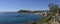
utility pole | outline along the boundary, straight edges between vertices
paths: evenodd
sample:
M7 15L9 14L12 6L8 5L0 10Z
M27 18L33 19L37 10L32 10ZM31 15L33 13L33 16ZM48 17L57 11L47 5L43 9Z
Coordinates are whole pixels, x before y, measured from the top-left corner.
M58 24L60 24L59 21L60 19L59 10L57 9L56 17L58 18Z
M58 23L60 24L60 17L58 9L57 11L58 17L57 15L58 19Z

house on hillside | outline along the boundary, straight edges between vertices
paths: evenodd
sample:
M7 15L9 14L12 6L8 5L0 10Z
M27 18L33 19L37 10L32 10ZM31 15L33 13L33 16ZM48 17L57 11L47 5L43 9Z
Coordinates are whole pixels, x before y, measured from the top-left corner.
M49 11L36 11L32 12L32 14L36 14L44 16L47 16L48 12Z

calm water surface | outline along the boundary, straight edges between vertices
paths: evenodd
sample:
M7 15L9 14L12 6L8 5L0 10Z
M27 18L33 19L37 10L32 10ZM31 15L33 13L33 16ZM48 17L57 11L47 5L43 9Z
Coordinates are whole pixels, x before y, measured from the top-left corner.
M31 20L35 22L39 19L43 17L42 16L33 14L22 14L14 13L10 13L0 12L0 24L24 24L22 23L26 24L29 20Z

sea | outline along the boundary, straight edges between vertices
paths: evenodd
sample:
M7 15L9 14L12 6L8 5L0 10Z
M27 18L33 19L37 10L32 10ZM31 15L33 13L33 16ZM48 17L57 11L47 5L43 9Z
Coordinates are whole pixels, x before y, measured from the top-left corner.
M24 14L18 13L6 12L0 12L0 24L27 24L29 22L27 21L32 21L36 22L43 17L43 16L35 14Z

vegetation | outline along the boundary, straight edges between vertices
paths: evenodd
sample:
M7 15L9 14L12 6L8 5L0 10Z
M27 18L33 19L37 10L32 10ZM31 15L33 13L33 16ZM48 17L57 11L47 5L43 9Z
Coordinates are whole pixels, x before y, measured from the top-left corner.
M31 13L33 11L25 10L19 10L18 13Z
M38 21L36 24L52 24L58 21L58 16L55 14L60 13L57 11L60 11L60 9L57 4L50 4L48 5L50 9L50 11L52 14L47 15L47 16L39 20ZM55 17L55 21L54 19ZM32 22L32 24L33 24L33 23Z
M53 22L56 22L58 21L58 16L55 15L59 12L56 12L60 10L59 9L58 5L54 4L49 4L50 12L53 13L49 15L44 18L43 18L37 23L40 24L53 24ZM55 18L55 21L54 20L53 18Z
M48 16L47 16L43 18L38 21L38 24L47 24L45 23L49 24L48 23L51 19L52 16L50 15Z

